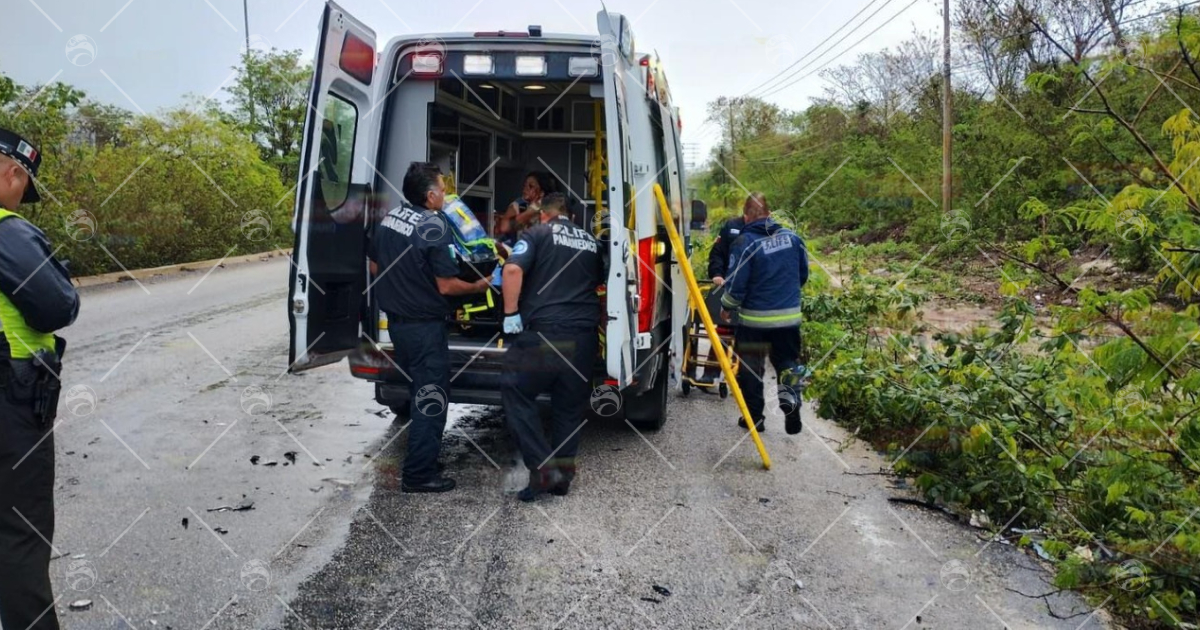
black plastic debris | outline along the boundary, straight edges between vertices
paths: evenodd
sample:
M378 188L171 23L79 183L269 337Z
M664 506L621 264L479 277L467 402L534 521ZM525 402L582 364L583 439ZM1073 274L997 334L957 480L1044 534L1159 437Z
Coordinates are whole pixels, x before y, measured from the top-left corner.
M672 595L671 591L667 588L656 584L652 586L653 590L659 594L663 596L667 596L668 597Z
M228 511L235 512L249 511L254 509L254 501L245 500L235 506L225 505L212 508L208 508L206 512L224 512Z
M185 518L182 518L182 525L185 530L188 528L189 524L189 520L187 517L183 517Z
M295 464L297 452L293 451L284 452L284 456L287 461L293 464Z
M265 466L275 466L279 463L275 460L269 460L265 462L262 464Z
M228 530L222 527L218 526L213 528L215 532L219 534L224 535L228 533Z
M757 500L762 504L766 504L770 502L770 498L761 497Z
M260 460L260 456L258 455L253 455L250 459L250 463L253 465L258 465L258 464Z
M641 597L640 600L657 604L661 604L661 600L655 598L649 597Z

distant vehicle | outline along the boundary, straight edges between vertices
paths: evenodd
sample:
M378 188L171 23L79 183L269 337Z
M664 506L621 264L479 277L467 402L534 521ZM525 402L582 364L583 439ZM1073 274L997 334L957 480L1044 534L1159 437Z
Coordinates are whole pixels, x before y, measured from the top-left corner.
M400 183L410 161L433 161L451 175L460 198L490 232L495 214L520 195L525 172L534 168L552 173L566 193L584 208L583 220L600 239L609 257L604 321L593 384L619 387L627 420L651 430L663 425L670 377L677 383L689 299L678 260L673 256L653 193L654 182L662 187L681 234L690 233L692 205L686 204L679 117L658 59L635 51L630 22L619 14L600 12L596 35L543 34L538 26L519 32L456 33L393 38L377 56L375 32L330 1L321 19L295 212L295 262L290 277L291 371L297 372L350 357L351 373L375 383L377 401L406 416L410 389L392 361L386 323L374 300L365 252L367 244L385 211L401 203ZM451 333L452 402L498 404L503 349L497 309L485 304L458 308Z

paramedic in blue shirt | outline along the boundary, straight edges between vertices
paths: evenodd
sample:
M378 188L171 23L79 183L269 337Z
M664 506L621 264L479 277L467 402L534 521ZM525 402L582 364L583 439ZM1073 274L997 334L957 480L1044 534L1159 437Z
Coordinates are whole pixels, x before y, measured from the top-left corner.
M732 246L729 264L729 274L724 285L722 320L729 321L735 311L740 316L740 324L735 334L735 351L741 360L736 379L758 431L765 431L763 381L765 362L768 356L778 375L780 408L785 415L785 428L788 434L800 433L801 428L799 384L803 368L800 364L801 289L808 279L809 270L805 243L800 237L772 220L767 202L762 193L753 193L745 206L746 225ZM740 419L739 426L746 427L745 419Z
M460 279L460 268L452 253L454 246L453 234L441 211L445 202L445 185L440 169L433 163L413 162L403 180L402 191L407 202L391 210L377 227L370 244L371 271L375 278L375 291L381 310L388 315L388 331L393 344L396 363L410 382L411 423L402 472L402 492L445 492L455 488L455 480L440 475L438 461L449 401L450 360L447 321L452 308L446 297L488 291L489 278L467 281Z

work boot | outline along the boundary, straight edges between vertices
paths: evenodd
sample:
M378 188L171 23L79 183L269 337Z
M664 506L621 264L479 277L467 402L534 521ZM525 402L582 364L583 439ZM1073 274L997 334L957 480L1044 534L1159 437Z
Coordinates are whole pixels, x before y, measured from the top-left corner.
M761 433L765 432L765 418L759 418L755 423L755 427L758 432ZM744 417L739 417L738 422L739 427L748 429L746 422Z
M785 415L785 429L786 433L792 435L799 434L802 430L801 407L797 406L793 411Z
M553 488L561 486L564 478L557 468L530 470L528 486L517 493L517 498L523 502L534 502L539 495L547 493Z
M550 493L556 496L565 496L568 494L570 485L574 478L576 470L574 464L570 465L560 465L558 469L561 475L561 481L550 487Z
M439 493L453 490L456 486L455 480L451 478L439 476L422 483L410 483L402 480L401 489L403 493Z

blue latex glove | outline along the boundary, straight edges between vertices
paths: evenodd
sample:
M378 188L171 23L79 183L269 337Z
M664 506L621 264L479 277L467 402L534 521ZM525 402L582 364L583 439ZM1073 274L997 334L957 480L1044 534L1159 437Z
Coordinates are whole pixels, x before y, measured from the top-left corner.
M517 334L523 331L523 323L520 313L512 315L506 316L503 323L503 331L507 334Z
M502 282L502 266L497 266L494 271L491 278L491 285L495 287L500 287Z

